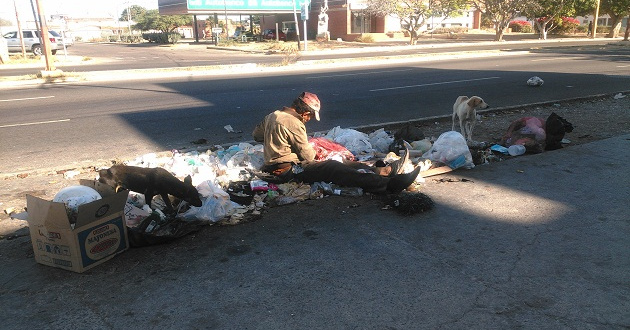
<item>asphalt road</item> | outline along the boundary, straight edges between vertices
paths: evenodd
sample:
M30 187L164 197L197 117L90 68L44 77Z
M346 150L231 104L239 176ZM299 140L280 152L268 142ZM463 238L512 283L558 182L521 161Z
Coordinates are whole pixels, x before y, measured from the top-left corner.
M595 94L610 93L628 89L630 57L622 51L617 53L608 50L581 52L571 48L486 57L434 58L430 61L397 63L392 61L352 67L345 64L293 71L288 68L271 72L249 72L238 75L139 80L126 77L114 82L48 85L38 88L23 88L0 91L0 140L3 146L3 160L0 172L4 174L50 168L88 166L96 160L127 159L145 153L190 147L192 141L207 139L206 147L218 144L227 144L250 140L251 129L267 113L289 103L301 90L309 90L318 94L323 102L322 121L308 123L309 131L326 131L336 126L353 127L451 114L452 104L458 95L480 95L494 108L580 97ZM546 81L542 88L527 87L524 82L535 74ZM236 132L227 132L225 125L231 125Z
M262 63L266 64L281 63L284 56L278 53L250 53L220 49L206 43L179 44L175 47L145 43L141 44L93 43L78 43L67 49L67 55L96 60L92 62L71 62L57 66L67 72L78 72L107 70L165 68L197 66L206 66L253 63ZM360 49L360 57L416 55L466 51L471 52L494 50L516 51L534 49L540 51L556 48L560 45L564 47L571 47L587 45L601 45L611 42L606 39L587 40L554 42L531 40L519 43L476 43L446 44L440 43L432 44L428 41L421 47L377 47L378 44ZM357 57L356 49L347 49L342 52L302 52L299 59L303 61L316 60L336 60ZM11 76L32 74L43 68L39 66L28 68L0 68L0 75ZM62 50L56 56L61 59L64 55Z

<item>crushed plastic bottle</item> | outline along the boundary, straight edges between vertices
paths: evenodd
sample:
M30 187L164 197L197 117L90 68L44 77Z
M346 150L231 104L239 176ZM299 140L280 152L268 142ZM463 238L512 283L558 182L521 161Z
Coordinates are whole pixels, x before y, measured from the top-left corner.
M525 146L517 144L516 144L514 145L513 145L508 148L508 152L510 156L516 156L523 155L526 151L526 150Z
M362 196L363 194L363 189L359 187L344 187L333 185L332 190L334 195L347 196Z

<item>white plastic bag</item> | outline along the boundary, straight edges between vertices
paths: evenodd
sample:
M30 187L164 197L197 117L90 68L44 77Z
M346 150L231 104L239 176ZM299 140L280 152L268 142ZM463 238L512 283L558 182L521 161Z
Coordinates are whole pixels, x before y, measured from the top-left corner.
M235 210L234 206L228 195L228 199L212 196L205 199L201 207L192 207L181 216L185 219L192 219L213 222L219 221L233 214Z
M374 150L370 142L367 134L357 131L353 129L342 129L339 125L328 132L325 136L326 138L342 145L356 156L362 154L371 154Z
M390 145L394 142L394 138L390 136L387 132L385 132L383 128L381 128L369 134L370 144L372 145L373 149L379 152L384 153L388 151Z
M456 169L462 167L469 169L474 168L474 164L472 159L472 155L467 145L465 138L459 132L453 131L447 131L449 132L442 133L429 150L422 156L433 161L438 161L446 164L453 169Z

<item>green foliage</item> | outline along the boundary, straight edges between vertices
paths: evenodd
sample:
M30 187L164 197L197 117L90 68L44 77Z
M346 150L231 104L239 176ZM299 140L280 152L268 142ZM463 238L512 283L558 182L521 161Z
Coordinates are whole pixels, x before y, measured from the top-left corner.
M597 0L576 0L573 5L573 12L570 16L582 16L593 15L597 2Z
M604 14L610 15L612 28L607 33L607 37L616 37L621 27L621 24L624 17L630 15L630 0L602 0L601 2L600 11Z
M523 13L526 16L530 19L533 19L536 25L536 30L541 32L543 39L546 39L547 33L567 33L560 28L563 24L563 20L562 17L573 17L579 9L581 10L582 6L587 7L590 5L591 0L538 0L530 3L524 8ZM577 25L573 26L567 23L565 26L569 29L572 28L574 32Z
M124 35L124 34L120 36L120 41L124 43L141 43L143 40L143 36L139 35Z
M601 0L600 9L601 13L606 14L613 16L620 16L622 17L630 14L630 0Z
M162 32L158 33L143 33L141 37L151 43L168 44L174 44L178 42L181 38L180 34L176 32Z
M420 29L425 25L430 17L454 17L460 15L460 12L468 7L467 0L399 0L395 1L389 0L368 0L368 7L366 11L371 14L381 16L386 16L391 15L399 18L401 26L409 33L411 39L410 43L414 45L418 38Z
M143 15L137 16L134 28L139 30L146 31L155 30L163 32L171 32L181 26L192 25L192 17L187 15L160 15L157 9L146 11Z
M578 20L574 18L568 17L564 17L560 18L554 18L552 22L547 24L550 26L553 24L553 28L546 31L550 34L556 35L569 34L573 34L579 32L579 27L580 25ZM538 25L537 24L535 28L536 32L540 32ZM547 19L543 17L538 20L543 20Z
M580 25L578 20L574 18L570 17L564 17L561 19L561 23L559 26L557 34L572 34L576 33L579 26Z
M141 6L137 5L133 5L129 7L124 9L120 16L119 21L128 21L128 17L130 20L134 21L139 17L145 14L147 10L147 9Z
M522 0L471 0L474 6L482 11L482 20L487 19L491 21L494 29L495 29L495 41L501 41L503 37L503 32L511 20L517 16L517 12L523 10L526 3Z

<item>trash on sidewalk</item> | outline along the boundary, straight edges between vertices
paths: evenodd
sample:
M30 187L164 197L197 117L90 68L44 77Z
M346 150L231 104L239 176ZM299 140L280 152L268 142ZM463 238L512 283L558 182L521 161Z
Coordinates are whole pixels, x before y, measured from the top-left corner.
M544 83L544 82L540 77L536 76L532 77L527 80L527 85L529 86L538 87L543 85Z
M523 145L527 153L539 153L548 150L554 150L562 148L562 144L565 134L573 131L573 125L565 119L552 112L546 120L536 117L524 117L516 120L511 123L501 140L501 145L509 148L514 145Z
M96 191L103 198L82 204L77 206L76 219L70 219L66 205L62 202L55 202L42 199L31 195L27 195L27 203L29 230L33 247L35 260L42 264L81 273L112 258L116 255L128 249L127 227L124 222L123 211L127 199L128 191L124 190L117 193L110 187L96 181L86 180L80 180L81 185ZM75 193L71 197L78 197ZM75 214L73 210L69 214Z
M474 167L472 156L465 139L459 132L453 131L448 131L441 134L430 149L422 156L425 158L448 165L451 169L456 169L461 167L469 169L475 168Z
M526 150L525 146L518 144L513 144L515 145L511 145L508 149L508 154L511 156L518 156L523 155L526 151Z
M432 199L428 196L422 193L418 192L403 192L396 195L391 196L387 202L386 201L386 206L395 210L400 214L408 216L423 212L429 211L433 208L435 204Z
M543 119L535 117L523 117L512 122L501 140L501 145L508 147L515 144L519 144L525 146L527 153L541 153L545 148L546 135L545 130L545 122Z
M164 243L199 229L205 225L232 225L258 218L264 208L290 204L331 195L360 196L365 192L355 187L339 187L323 182L312 185L292 183L275 184L260 177L260 169L264 163L263 146L242 143L228 147L216 146L212 150L183 152L174 150L169 153L141 155L125 165L144 167L161 167L180 179L189 175L201 198L203 206L197 207L180 202L175 213L164 212L164 204L159 196L153 199L150 209L141 194L130 193L124 211L131 246ZM312 138L310 142L319 150L320 157L328 158L371 160L387 157L398 159L398 154L387 152L395 139L382 128L368 134L351 129L336 127L326 133ZM407 165L413 168L414 164L421 167L421 171L415 183L424 183L424 177L445 173L461 167L474 168L469 148L459 132L447 132L434 144L416 131L417 137L423 139L408 141L407 147L412 146L415 152ZM421 150L434 157L435 161L420 154Z

